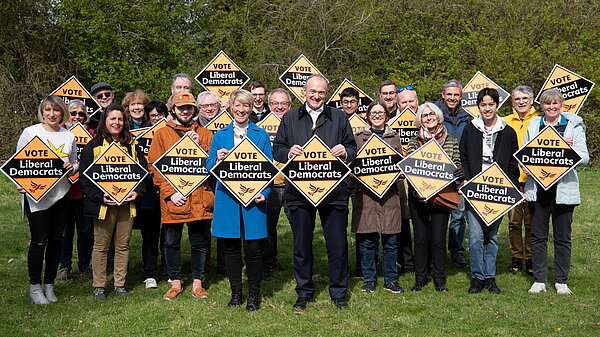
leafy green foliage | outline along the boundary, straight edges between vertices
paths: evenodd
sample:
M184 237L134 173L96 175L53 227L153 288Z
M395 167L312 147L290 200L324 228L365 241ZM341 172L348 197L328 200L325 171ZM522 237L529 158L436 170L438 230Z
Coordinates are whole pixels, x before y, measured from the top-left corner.
M0 5L0 15L5 23L0 29L0 110L4 116L27 116L0 126L0 155L4 158L12 152L15 137L24 126L32 122L37 102L71 75L76 75L88 88L96 81L108 81L117 89L117 102L129 91L140 88L154 98L167 100L171 75L185 71L194 77L222 49L253 79L261 79L271 88L282 86L278 76L301 54L305 54L335 87L346 77L370 95L376 95L378 83L385 79L392 79L400 85L412 85L417 88L421 102L438 100L442 83L452 77L465 83L479 70L508 91L519 84L528 84L538 91L555 63L559 64L597 82L600 78L600 2L591 0L542 0L450 1L366 0L293 1L191 0L183 2L171 0L100 0L89 2L70 0L20 0ZM591 127L598 125L593 113L600 109L599 89L595 88L580 113ZM600 141L594 132L588 135L593 160L600 161ZM500 114L506 114L511 109L505 104ZM195 82L194 94L202 88Z

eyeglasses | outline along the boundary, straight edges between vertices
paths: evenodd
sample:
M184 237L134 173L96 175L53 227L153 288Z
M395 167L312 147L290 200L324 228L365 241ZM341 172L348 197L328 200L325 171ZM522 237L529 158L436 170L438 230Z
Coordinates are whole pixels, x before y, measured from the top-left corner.
M96 95L97 100L98 99L109 98L114 94L111 92L103 92L105 93L100 93Z
M162 114L150 114L149 117L153 119L162 118L165 116Z
M384 111L372 111L368 114L371 115L384 115L387 113Z
M214 103L210 104L201 104L198 106L202 109L217 108L218 106L218 104L217 103Z
M289 102L283 101L285 102L269 102L269 105L275 106L278 107L278 106L285 107L289 106L290 102Z
M342 100L341 104L345 106L357 104L358 102L358 100Z
M410 86L404 86L397 89L398 94L399 93L406 89L411 90L415 90L415 88L414 87L409 85Z
M432 111L428 112L430 113L423 113L421 116L422 119L429 117L436 117L436 113Z
M86 113L82 111L70 111L69 114L74 117L75 116L86 117Z

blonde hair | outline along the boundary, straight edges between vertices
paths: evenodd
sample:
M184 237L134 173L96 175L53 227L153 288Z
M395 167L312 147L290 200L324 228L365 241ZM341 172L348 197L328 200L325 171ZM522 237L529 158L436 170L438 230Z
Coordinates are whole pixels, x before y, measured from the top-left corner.
M69 115L67 107L62 98L58 96L54 95L49 95L43 99L40 103L38 107L38 114L37 114L39 122L42 123L44 122L43 115L43 111L47 104L54 108L60 110L62 115L61 121L58 124L62 124L69 121Z

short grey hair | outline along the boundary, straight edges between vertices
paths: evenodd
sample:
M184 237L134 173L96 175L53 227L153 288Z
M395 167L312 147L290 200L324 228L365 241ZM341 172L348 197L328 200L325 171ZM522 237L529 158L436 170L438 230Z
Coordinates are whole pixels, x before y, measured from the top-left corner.
M307 87L307 85L308 81L314 78L319 78L323 80L326 84L327 90L328 90L329 83L328 81L323 75L319 74L311 74L307 79L303 87L306 91Z
M84 112L86 116L84 122L85 123L88 121L89 115L87 111L86 106L83 101L77 99L69 101L69 102L67 106L67 111L69 111L69 113L72 108L81 107Z
M290 93L286 90L282 88L276 88L269 93L268 98L268 103L272 102L271 101L272 95L278 93L282 93L286 95L288 103L292 103L292 99Z
M425 102L419 106L416 113L415 122L415 126L420 128L422 125L422 115L424 108L428 108L435 113L438 121L438 123L442 123L444 119L443 118L443 114L442 112L434 103L430 102Z
M561 92L561 91L556 88L546 90L540 95L539 100L540 104L549 103L555 100L561 104L564 102L564 97Z
M175 82L178 78L184 78L190 81L190 90L192 89L193 83L192 78L186 73L178 73L174 75L172 79L171 88L172 88Z
M459 81L454 79L452 79L444 83L443 87L442 94L444 93L446 88L454 87L459 88L462 92L463 88L463 87Z
M524 85L520 85L516 87L512 90L513 97L514 96L514 92L520 92L529 95L530 99L534 97L534 93L532 88L530 86Z
M197 104L198 108L199 108L202 101L206 98L210 96L214 97L217 104L218 104L219 109L221 105L220 97L216 94L210 91L204 91L200 93L199 93L197 97Z

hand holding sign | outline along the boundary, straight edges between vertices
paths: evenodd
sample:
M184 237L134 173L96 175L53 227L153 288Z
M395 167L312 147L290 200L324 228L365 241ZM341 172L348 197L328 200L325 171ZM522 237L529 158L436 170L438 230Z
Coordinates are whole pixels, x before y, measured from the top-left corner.
M345 147L341 144L336 144L331 150L331 154L336 157L341 157L345 158L347 154L346 151Z

